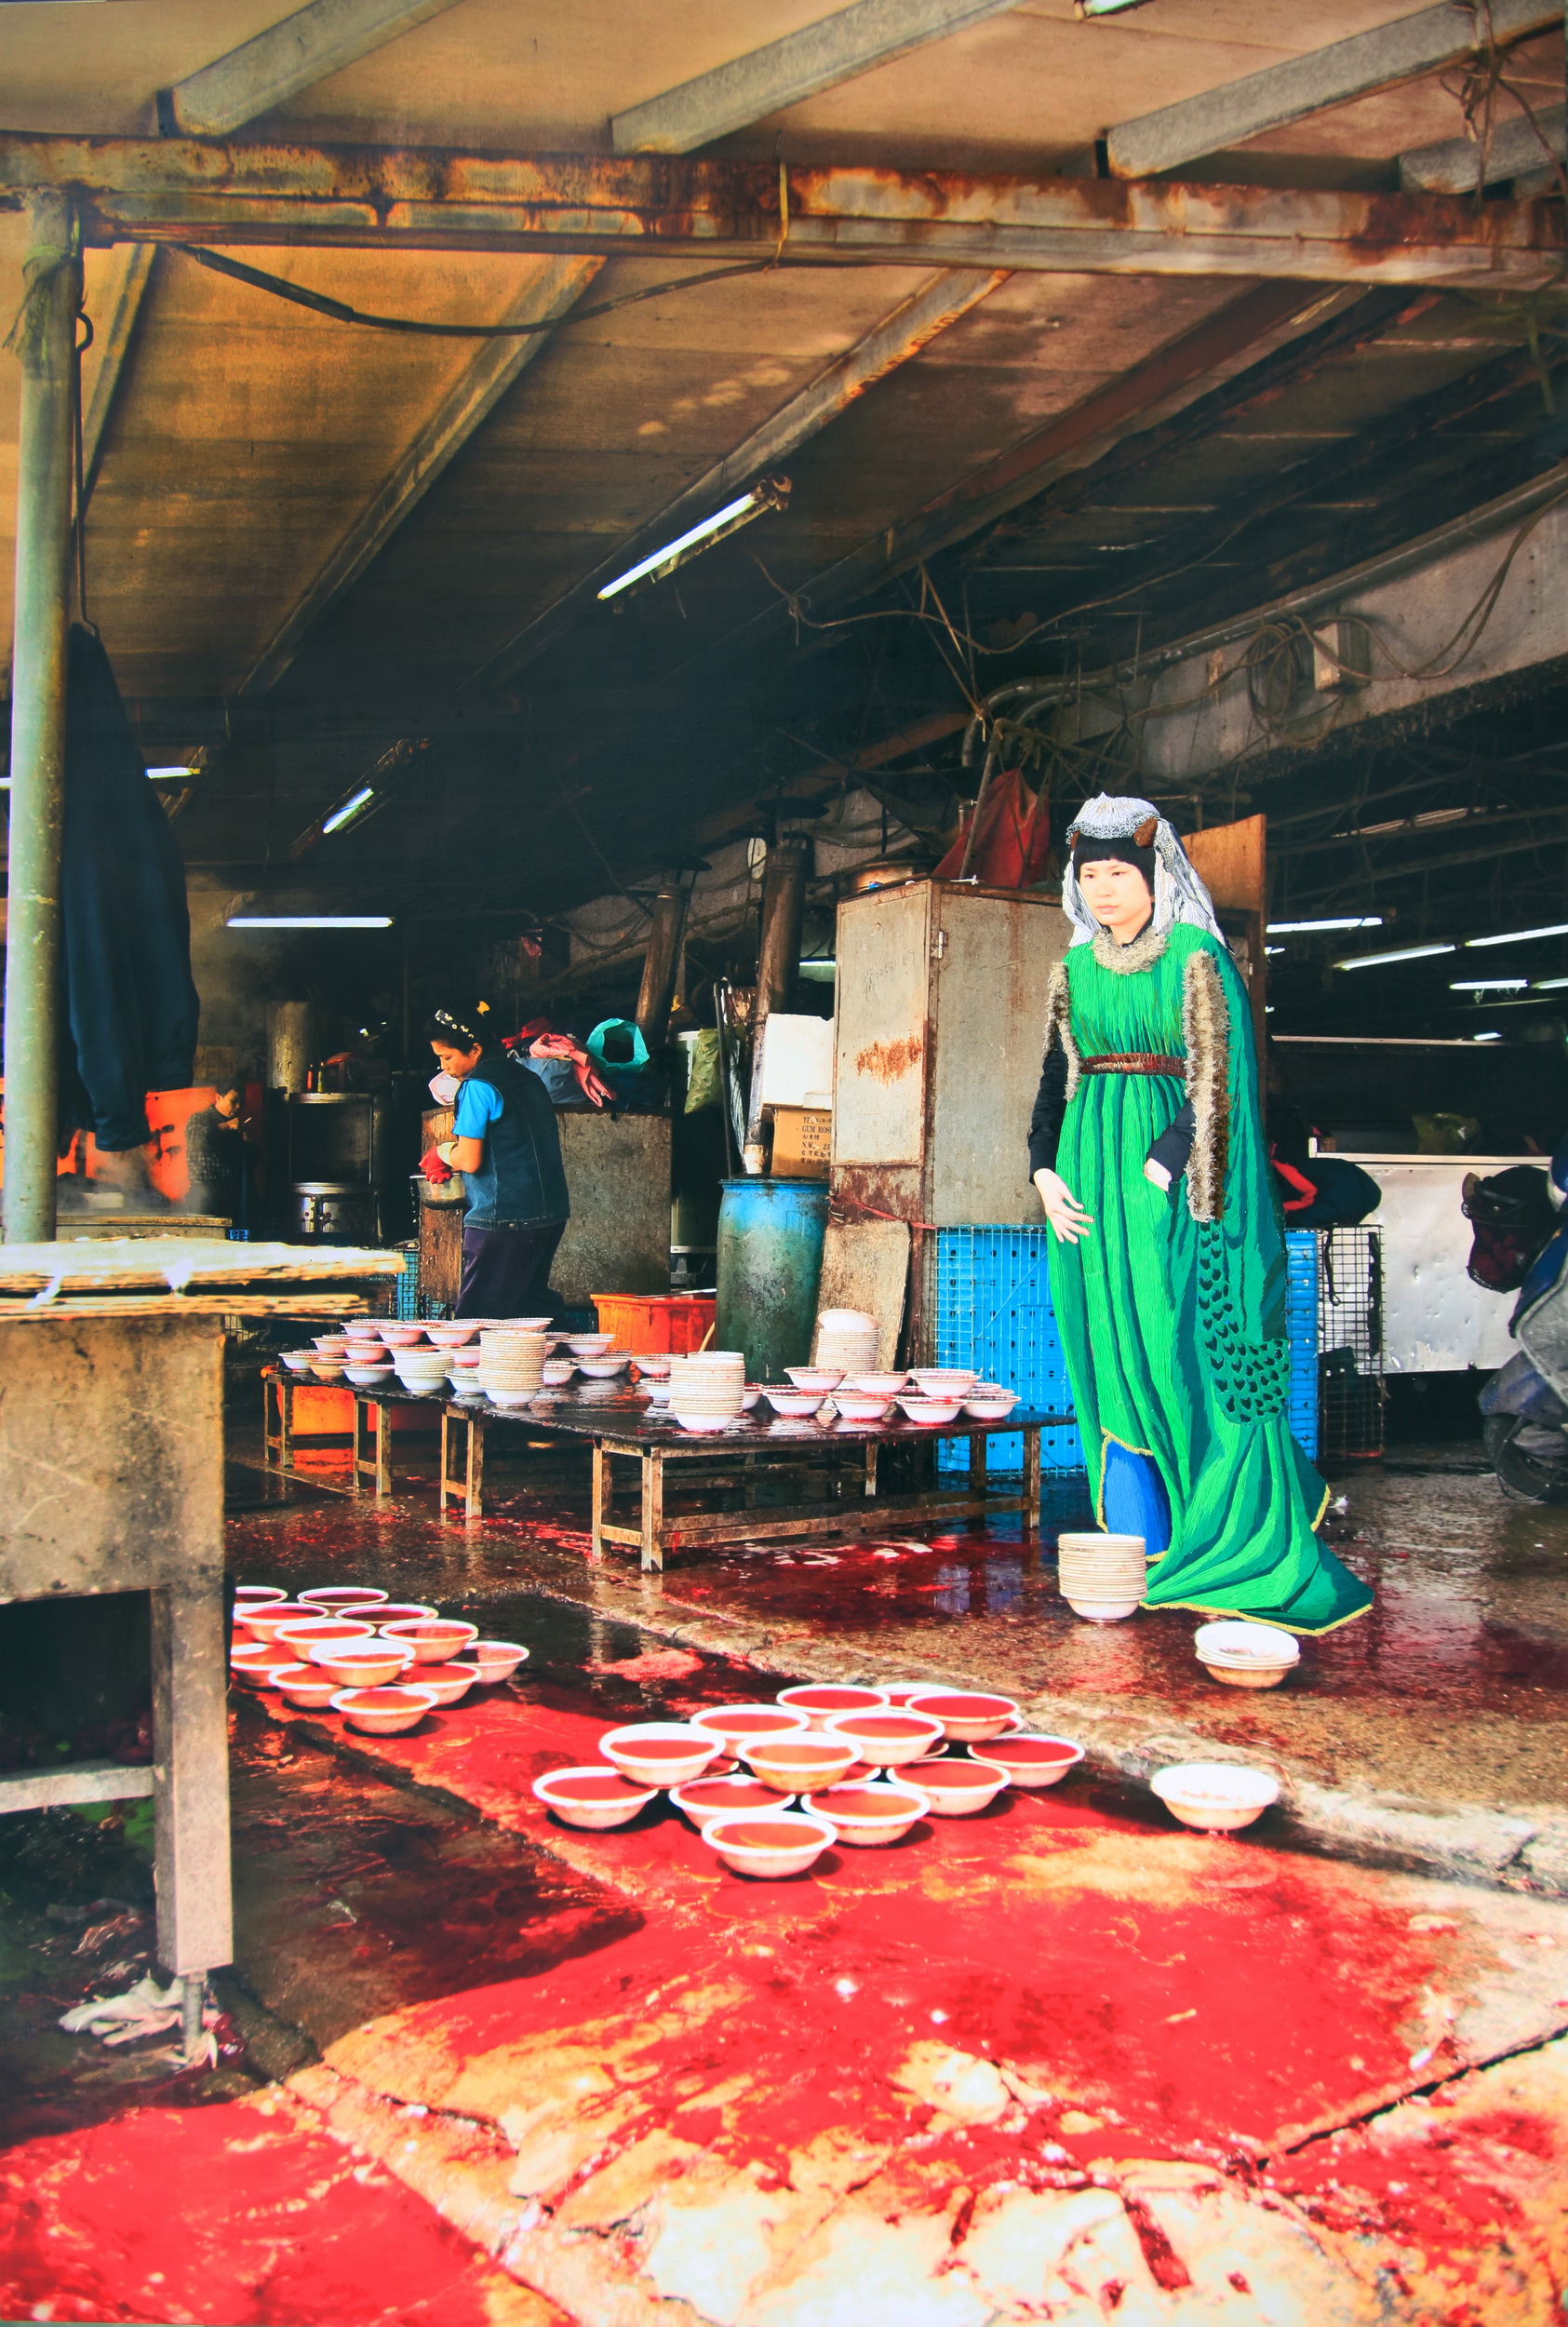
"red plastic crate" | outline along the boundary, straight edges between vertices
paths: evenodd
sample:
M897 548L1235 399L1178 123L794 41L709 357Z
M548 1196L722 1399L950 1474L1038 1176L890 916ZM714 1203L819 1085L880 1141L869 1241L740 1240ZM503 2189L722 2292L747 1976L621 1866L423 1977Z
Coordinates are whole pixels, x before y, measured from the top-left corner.
M716 1300L713 1296L687 1295L644 1296L600 1294L593 1296L601 1331L613 1332L617 1345L632 1352L685 1353L698 1350L709 1335L715 1323Z

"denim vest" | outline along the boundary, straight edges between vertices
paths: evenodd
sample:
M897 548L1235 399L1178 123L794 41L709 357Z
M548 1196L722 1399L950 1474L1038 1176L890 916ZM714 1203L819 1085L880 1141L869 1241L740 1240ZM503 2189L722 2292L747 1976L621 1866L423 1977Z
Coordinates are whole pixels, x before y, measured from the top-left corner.
M464 1229L526 1228L566 1221L570 1209L554 1105L541 1078L530 1069L515 1065L503 1055L493 1057L487 1052L466 1081L486 1083L501 1096L502 1112L489 1123L478 1169L463 1174L470 1199L464 1220Z

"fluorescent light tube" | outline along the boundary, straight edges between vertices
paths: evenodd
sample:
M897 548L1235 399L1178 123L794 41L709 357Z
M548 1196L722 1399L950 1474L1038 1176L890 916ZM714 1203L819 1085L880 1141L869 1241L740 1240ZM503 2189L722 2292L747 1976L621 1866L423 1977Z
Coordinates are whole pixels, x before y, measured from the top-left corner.
M150 781L186 781L198 772L187 765L177 765L150 767L145 771Z
M356 792L326 818L320 827L324 838L348 824L376 798L373 787L366 786Z
M787 506L789 479L771 478L645 558L597 591L600 601L610 599L645 578L661 578L700 547L707 547L752 520L768 509Z
M1568 989L1568 977L1554 977L1546 979L1538 979L1532 982L1532 990L1555 990Z
M1481 978L1450 981L1450 989L1456 992L1515 991L1523 990L1529 984L1527 977L1512 978Z
M1395 963L1452 953L1458 948L1452 943L1440 943L1339 960L1333 964L1335 969L1347 970Z
M280 915L275 916L235 915L228 917L226 926L239 929L298 930L357 930L384 929L392 926L392 917L385 915Z
M1383 926L1383 917L1379 915L1360 917L1331 918L1266 923L1266 935L1300 934L1346 931Z
M1504 933L1464 941L1467 948L1482 948L1510 943L1568 935L1568 922Z
M1491 1042L1502 1041L1503 1037L1500 1032L1493 1031L1483 1031L1473 1036L1472 1040L1478 1042Z

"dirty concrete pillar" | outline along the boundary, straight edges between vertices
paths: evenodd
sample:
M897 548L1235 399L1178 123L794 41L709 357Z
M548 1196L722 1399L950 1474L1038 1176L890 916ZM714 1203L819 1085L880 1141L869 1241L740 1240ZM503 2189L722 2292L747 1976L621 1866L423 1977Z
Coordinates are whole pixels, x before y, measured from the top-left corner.
M7 1243L52 1241L56 1231L60 972L61 935L60 868L74 451L74 342L82 279L71 203L63 194L47 188L30 195L24 302L7 343L21 364L17 504L7 978L4 1028L5 1126L4 1238Z
M650 1051L663 1044L667 1037L670 1014L676 989L690 894L677 875L663 880L652 907L651 921L636 1016L637 1025Z
M763 1170L761 1064L766 1020L771 1011L787 1009L797 980L807 882L811 865L811 842L806 835L786 835L769 846L762 893L756 1011L753 1029L752 1078L744 1160L744 1172L754 1176Z
M314 1005L308 1001L280 1001L269 1004L267 1016L267 1087L293 1096L305 1091L307 1069L314 1061L315 1035Z

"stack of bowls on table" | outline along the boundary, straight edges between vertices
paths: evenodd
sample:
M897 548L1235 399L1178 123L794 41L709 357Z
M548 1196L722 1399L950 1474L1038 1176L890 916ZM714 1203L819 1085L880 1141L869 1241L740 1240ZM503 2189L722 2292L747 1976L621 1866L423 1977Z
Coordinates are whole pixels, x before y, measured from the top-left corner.
M393 1361L399 1382L412 1394L445 1394L449 1356L446 1351L425 1343L396 1347L393 1352Z
M1277 1687L1299 1662L1301 1651L1296 1637L1273 1626L1239 1620L1222 1620L1203 1624L1194 1634L1196 1655L1212 1676L1231 1686L1249 1688L1264 1688Z
M542 1389L547 1342L543 1332L487 1327L480 1336L481 1361L475 1377L476 1386L484 1391L493 1403L503 1407L528 1404Z
M1145 1539L1122 1533L1063 1533L1058 1540L1058 1578L1061 1594L1074 1612L1090 1621L1118 1621L1133 1614L1145 1596L1146 1569Z
M721 1433L743 1413L745 1391L744 1352L712 1350L673 1358L669 1408L672 1417L686 1430L696 1433Z
M879 1330L879 1321L868 1312L851 1310L828 1309L819 1313L814 1361L819 1367L838 1368L841 1375L851 1377L868 1372L876 1365Z
M280 1352L280 1360L284 1366L295 1375L303 1375L311 1370L319 1354L314 1348Z
M382 1322L378 1329L382 1340L389 1350L427 1345L427 1338L423 1325L410 1321L386 1320Z

